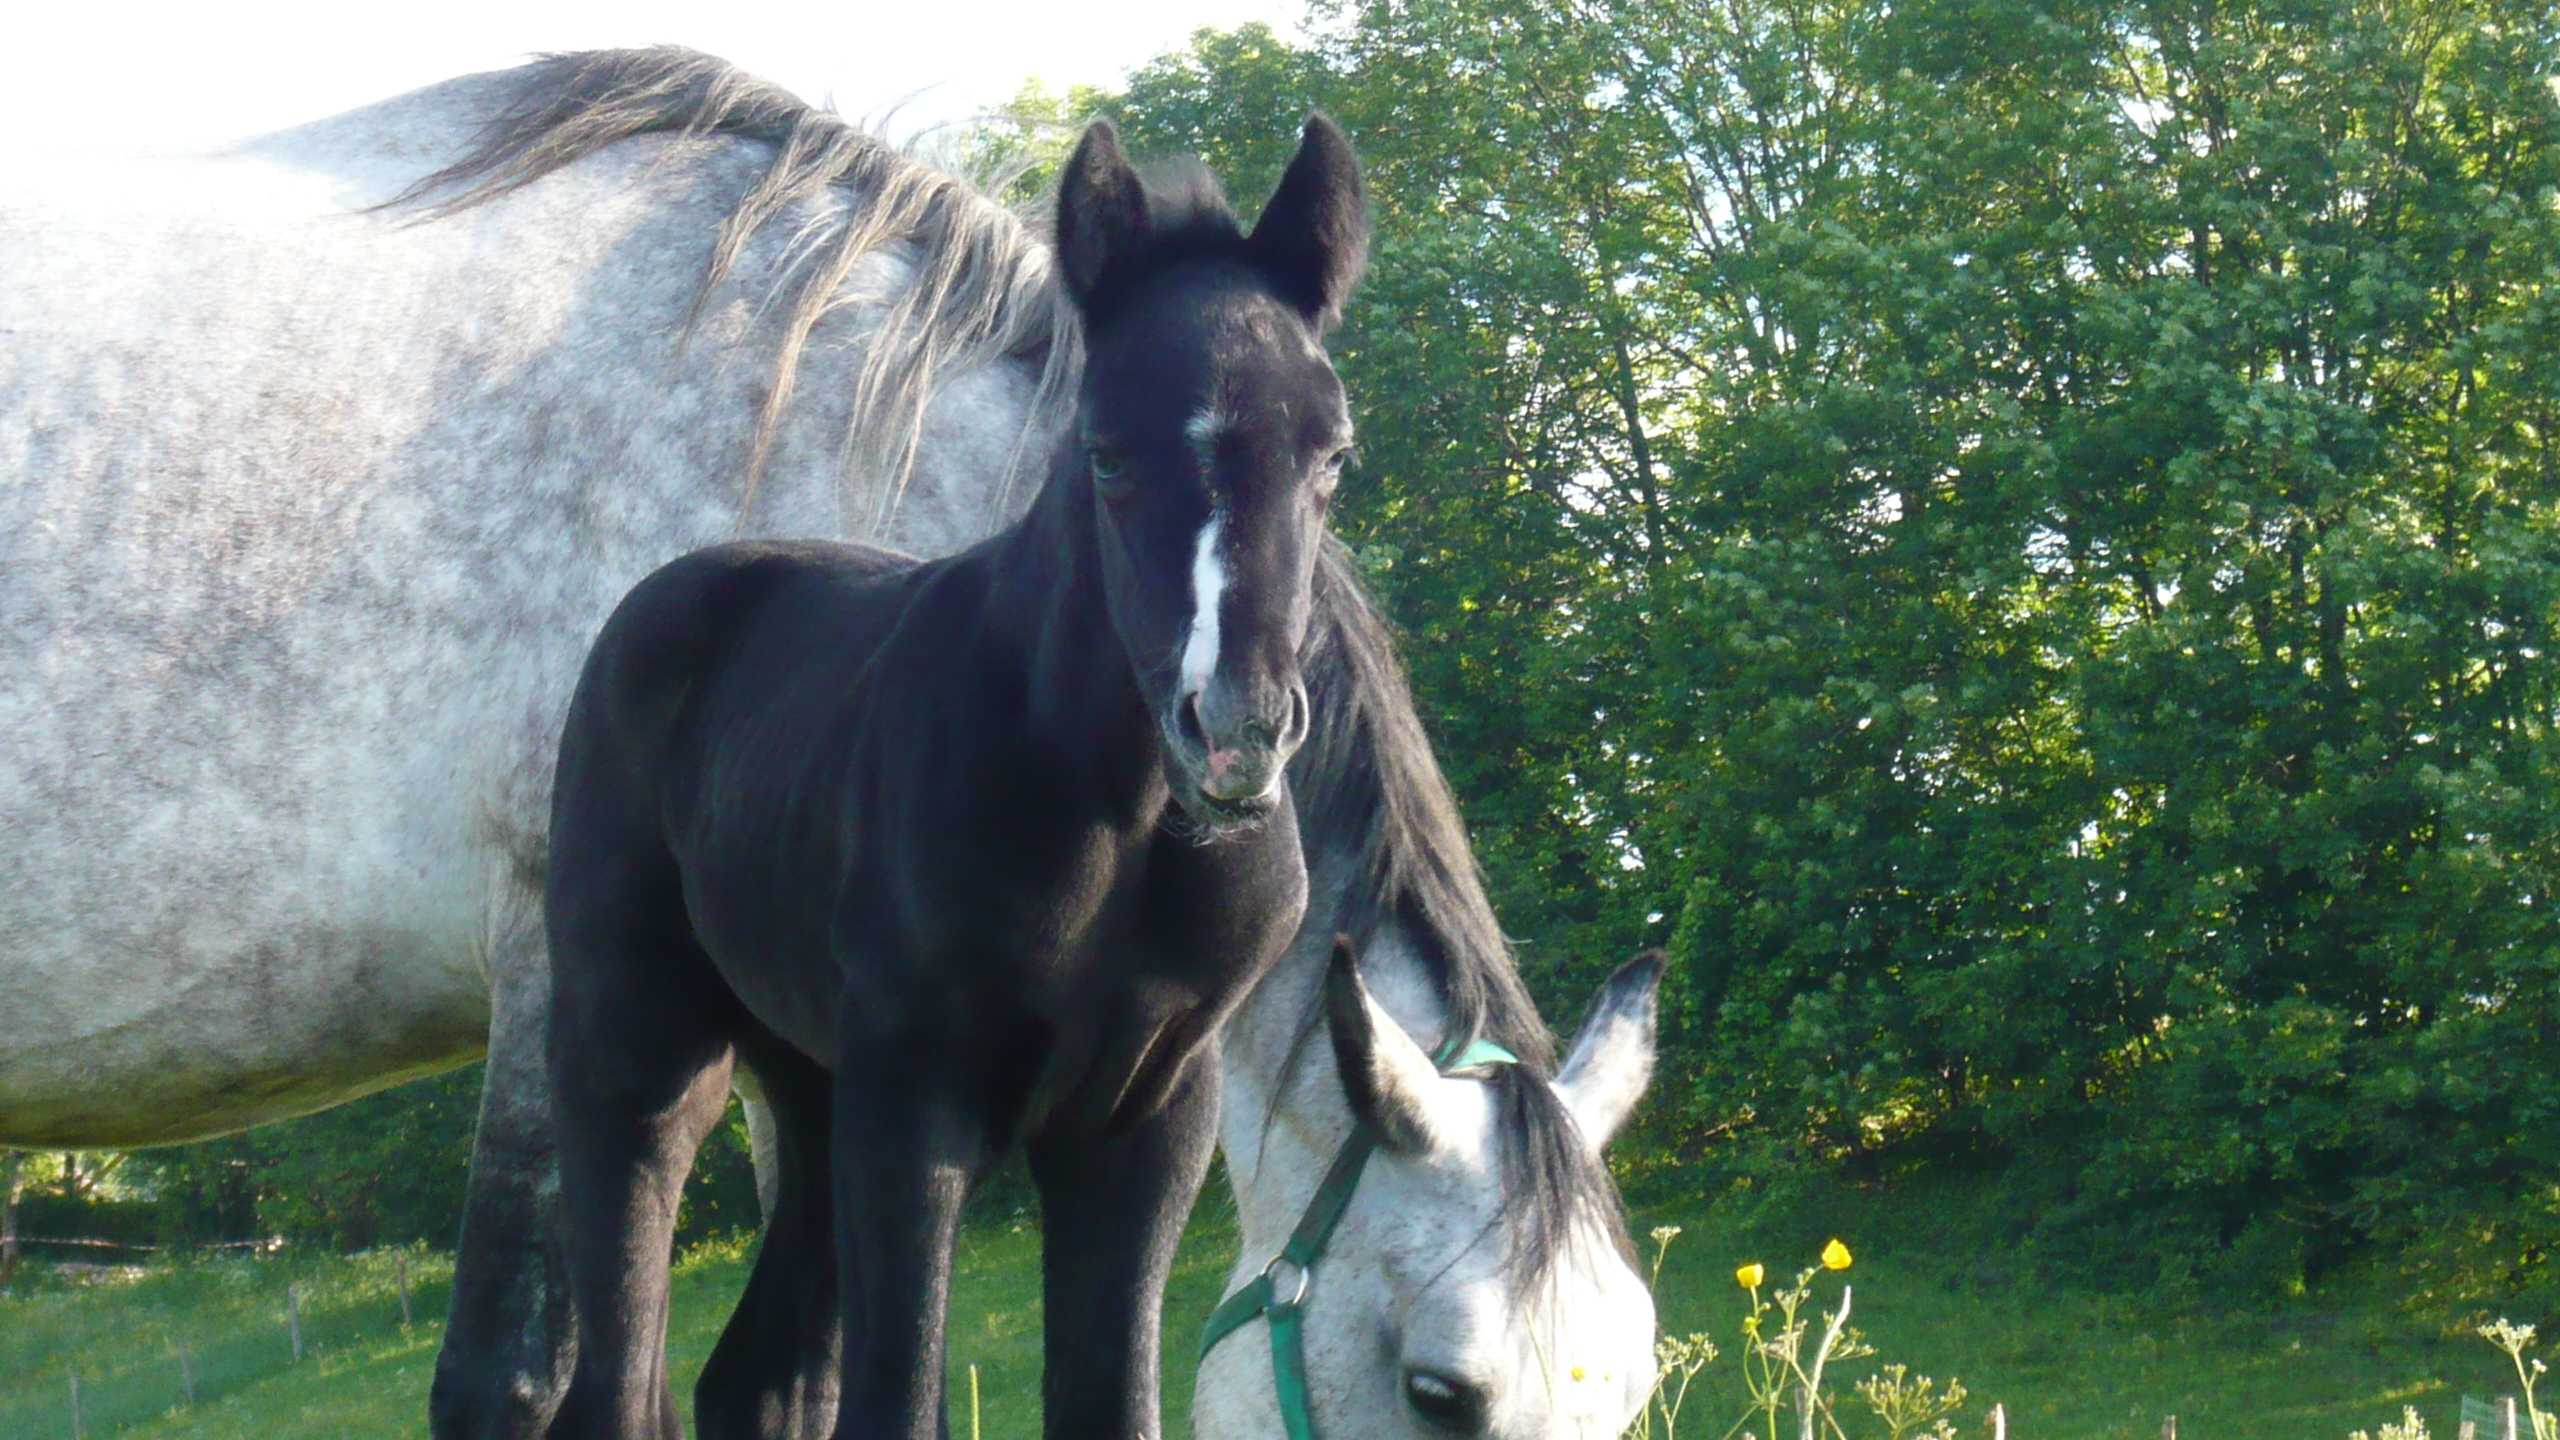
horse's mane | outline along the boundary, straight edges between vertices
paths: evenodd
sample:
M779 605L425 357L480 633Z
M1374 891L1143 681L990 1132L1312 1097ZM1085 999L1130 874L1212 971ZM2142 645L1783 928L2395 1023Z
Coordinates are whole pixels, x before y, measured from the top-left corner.
M844 449L847 468L888 478L874 522L892 515L916 451L927 406L943 381L1010 356L1039 356L1042 372L1022 441L1044 434L1064 418L1081 364L1079 331L1052 274L1049 248L1030 226L959 178L935 169L826 110L714 57L677 47L553 54L511 73L509 98L460 158L418 181L391 202L443 216L489 201L636 136L731 137L770 144L773 158L722 223L688 326L734 269L749 241L795 206L845 192L851 203L822 206L824 229L796 234L784 335L757 423L747 478L752 488L790 404L803 351L815 325L846 300L839 292L864 256L907 241L915 274L883 315L857 377ZM1011 474L1046 460L1018 442Z
M1380 615L1340 544L1327 544L1317 564L1314 592L1315 617L1301 661L1312 714L1310 735L1291 767L1293 797L1302 828L1358 856L1336 925L1362 948L1385 923L1406 922L1441 993L1453 1035L1495 1040L1545 1075L1555 1070L1553 1041L1517 973L1509 942L1500 930L1467 840L1463 820L1422 728L1387 621Z
M1433 754L1395 651L1394 632L1373 604L1342 546L1329 541L1320 556L1315 579L1315 621L1301 662L1312 714L1311 733L1291 767L1293 798L1304 833L1357 855L1335 924L1361 947L1389 921L1400 921L1443 997L1452 1038L1491 1038L1522 1062L1487 1072L1495 1096L1514 1279L1526 1292L1565 1250L1577 1218L1595 1222L1622 1253L1633 1256L1614 1184L1552 1089L1556 1060L1552 1037L1528 994L1486 893L1458 808Z

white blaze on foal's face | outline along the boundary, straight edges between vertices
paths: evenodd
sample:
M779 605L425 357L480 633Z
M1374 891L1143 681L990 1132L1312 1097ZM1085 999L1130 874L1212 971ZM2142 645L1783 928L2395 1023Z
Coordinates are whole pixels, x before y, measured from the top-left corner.
M1220 638L1219 604L1227 580L1218 547L1223 518L1214 510L1198 535L1192 566L1193 615L1180 660L1181 684L1187 693L1201 692L1215 672L1219 658Z
M1181 680L1185 691L1196 692L1204 687L1217 668L1220 640L1219 604L1227 579L1218 547L1223 518L1214 508L1197 539L1192 565L1193 615L1180 663ZM1213 404L1197 411L1186 423L1183 432L1192 445L1204 478L1214 470L1218 441L1227 424L1226 416Z

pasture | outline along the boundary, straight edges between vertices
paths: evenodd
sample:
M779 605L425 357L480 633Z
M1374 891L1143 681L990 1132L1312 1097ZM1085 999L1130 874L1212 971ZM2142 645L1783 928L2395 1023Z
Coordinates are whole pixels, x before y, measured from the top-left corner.
M2017 1440L2153 1440L2170 1414L2185 1440L2334 1440L2391 1421L2414 1404L2439 1437L2456 1434L2460 1396L2501 1394L2504 1358L2475 1338L2434 1335L2381 1305L2166 1315L2139 1306L2005 1284L1956 1258L1862 1255L1847 1276L1856 1288L1856 1322L1879 1352L1849 1369L1852 1381L1888 1361L1968 1386L1958 1433L1988 1436L1988 1405L2006 1404ZM70 1437L67 1367L82 1372L86 1436L165 1440L382 1440L425 1435L425 1397L439 1339L451 1257L412 1251L414 1325L399 1327L390 1250L326 1259L282 1255L74 1277L34 1268L0 1299L0 1435L12 1440ZM979 1367L979 1433L989 1440L1028 1440L1038 1434L1039 1310L1036 1231L1025 1219L982 1219L964 1231L951 1332L954 1437L969 1435L967 1367ZM1741 1407L1735 1359L1739 1298L1731 1270L1755 1245L1715 1214L1680 1205L1637 1207L1635 1229L1681 1224L1658 1286L1667 1333L1711 1328L1724 1353L1701 1372L1678 1433L1721 1440ZM1212 1307L1235 1232L1215 1192L1191 1224L1167 1299L1167 1421L1173 1437L1188 1436L1189 1338ZM670 1351L681 1392L688 1389L746 1275L747 1242L732 1238L696 1246L677 1265ZM283 1295L303 1285L306 1359L290 1360ZM179 1404L175 1344L184 1336L196 1358L199 1404ZM1843 1387L1844 1420L1856 1440L1885 1433Z

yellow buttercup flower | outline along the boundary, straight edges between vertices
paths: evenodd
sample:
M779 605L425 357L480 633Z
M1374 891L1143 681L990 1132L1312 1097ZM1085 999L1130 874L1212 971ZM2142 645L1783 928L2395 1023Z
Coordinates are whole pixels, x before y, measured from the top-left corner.
M1736 1272L1737 1282L1746 1289L1757 1289L1765 1282L1765 1267L1758 1263L1751 1263L1740 1266Z
M1840 1239L1834 1238L1826 1244L1821 1254L1821 1262L1825 1268L1835 1271L1847 1270L1853 1264L1853 1257L1848 1247Z

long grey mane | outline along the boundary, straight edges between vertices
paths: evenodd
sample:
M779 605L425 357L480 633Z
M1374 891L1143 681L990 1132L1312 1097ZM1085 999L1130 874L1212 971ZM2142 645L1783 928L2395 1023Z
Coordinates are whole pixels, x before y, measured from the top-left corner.
M1331 542L1318 560L1315 590L1316 622L1301 661L1314 718L1310 735L1290 771L1301 827L1320 844L1349 848L1359 857L1335 923L1361 947L1389 921L1401 921L1442 996L1453 1038L1490 1038L1519 1056L1520 1066L1495 1066L1486 1080L1495 1090L1513 1279L1524 1293L1535 1288L1569 1243L1576 1220L1589 1219L1632 1260L1616 1188L1549 1084L1556 1065L1553 1039L1526 991L1483 885L1458 807L1433 754L1397 657L1392 629L1378 612L1342 546ZM1290 1063L1319 1022L1311 1014Z
M621 141L648 134L745 139L773 146L772 160L722 223L691 317L734 270L748 241L794 208L840 189L858 202L830 207L830 229L791 237L801 256L788 290L784 333L756 427L746 476L750 495L792 399L803 350L815 325L850 298L839 292L862 258L902 242L917 268L865 349L844 446L846 469L889 478L871 519L880 524L893 514L914 457L928 404L944 379L1011 356L1039 356L1042 378L1007 483L1044 459L1026 446L1063 420L1081 364L1080 332L1052 275L1049 249L1028 225L964 181L921 162L830 112L712 56L675 46L550 55L515 72L510 99L459 159L418 181L392 202L444 216L524 187Z

